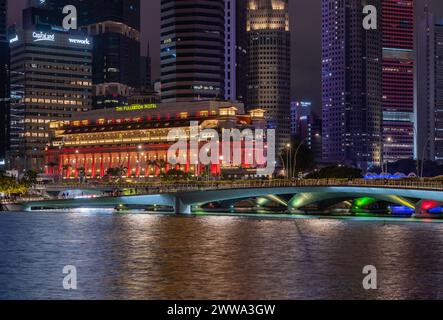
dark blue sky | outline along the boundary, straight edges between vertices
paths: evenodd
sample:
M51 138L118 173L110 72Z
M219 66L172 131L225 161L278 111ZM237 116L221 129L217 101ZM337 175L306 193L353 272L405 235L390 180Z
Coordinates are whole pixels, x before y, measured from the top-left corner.
M293 44L292 55L292 62L293 88L292 92L293 98L299 99L312 100L318 109L320 107L321 99L320 75L321 65L321 36L320 32L321 20L321 0L289 0L290 4L291 24L292 40ZM151 44L151 54L153 61L153 79L158 78L159 74L160 12L160 0L141 0L142 6L142 37L143 41L142 52L146 52L148 40ZM27 5L27 0L9 0L10 10L10 24L20 22L20 11ZM443 0L428 0L434 2L436 15L443 18ZM419 3L427 0L415 0Z

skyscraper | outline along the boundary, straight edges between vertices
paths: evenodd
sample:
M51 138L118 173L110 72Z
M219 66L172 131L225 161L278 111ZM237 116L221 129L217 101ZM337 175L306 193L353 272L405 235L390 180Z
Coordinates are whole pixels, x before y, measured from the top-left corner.
M9 143L8 131L9 115L9 45L7 37L7 0L0 0L0 168L5 165L6 157L6 153Z
M437 78L436 69L434 64L438 47L435 36L434 17L430 10L429 6L426 4L419 14L416 26L416 48L415 52L416 64L415 88L416 90L415 99L416 133L417 151L416 151L418 159L431 160L435 160L435 149L436 127L436 116L439 113L435 107L436 100L435 93L435 86Z
M225 84L225 100L237 101L246 103L247 75L247 42L246 23L247 1L239 0L226 0L225 3Z
M41 5L57 10L61 13L64 6L69 4L76 6L78 14L78 23L80 28L88 33L93 39L94 46L93 51L93 83L95 87L95 107L100 108L107 107L107 100L122 100L126 97L115 97L110 92L111 97L106 94L109 87L117 87L121 88L120 92L129 92L140 87L140 0L96 0L92 1L86 0L47 0Z
M150 47L148 43L147 51L145 56L141 56L140 67L140 84L142 89L147 90L152 90L152 74L151 70L152 66L152 62L150 54Z
M308 101L292 101L290 111L291 112L290 116L291 130L291 136L296 137L302 139L306 138L306 134L301 134L302 128L303 126L308 127L304 123L308 123L309 117L313 112L312 107L312 103Z
M396 161L400 159L414 158L414 124L415 120L414 111L414 1L410 0L382 0L382 5L383 55L382 91L383 123L384 161Z
M42 171L47 164L44 160L44 153L49 141L50 125L51 121L68 121L73 114L90 109L92 92L92 39L80 33L57 31L36 25L10 35L11 55L11 104L10 141L11 145L9 153L10 167L19 171L28 170Z
M236 0L225 0L225 43L224 47L225 53L224 52L225 66L224 86L225 90L225 100L229 100L233 101L237 100L237 71L236 73L237 65L237 21L236 17L237 13Z
M188 101L193 101L213 99L224 99L224 88L225 66L224 56L225 30L225 0L161 0L161 92L163 102Z
M290 142L290 90L291 86L290 48L289 13L288 0L250 0L247 6L247 23L246 27L248 43L247 53L248 51L247 102L247 107L255 109L260 108L265 110L269 128L276 129L277 147L277 154Z
M434 126L435 127L434 140L435 151L434 152L436 161L443 164L443 21L434 26L434 71L435 69L434 78L434 115L435 119Z
M353 165L365 170L374 165L379 165L381 160L381 39L380 29L366 31L362 26L363 16L363 6L369 4L379 7L379 1L351 0L322 0L322 88L323 130L323 160L329 163Z
M247 93L248 83L247 79L248 69L248 44L247 21L247 1L237 0L236 5L236 74L236 87L237 101L242 102L247 106Z

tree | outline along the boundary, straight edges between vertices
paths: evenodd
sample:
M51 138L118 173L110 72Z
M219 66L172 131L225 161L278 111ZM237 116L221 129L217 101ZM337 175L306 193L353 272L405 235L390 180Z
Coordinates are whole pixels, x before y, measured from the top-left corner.
M157 159L155 160L149 160L149 165L152 165L159 169L160 172L166 169L167 163L164 159Z
M0 193L6 194L7 196L16 195L22 195L28 192L28 188L27 184L23 182L19 183L13 178L11 177L6 176L2 174L1 176L0 174Z
M26 171L23 177L23 182L29 185L35 184L37 181L37 179L38 173L32 170L27 170L29 171Z
M62 172L63 176L66 176L67 172L72 166L73 165L67 164L66 164L62 166Z
M107 173L108 176L115 179L116 178L122 178L127 173L128 169L127 167L119 166L120 167L109 168L106 173Z
M79 179L80 182L84 182L86 175L86 171L84 167L80 167L76 170L78 171Z
M181 170L174 169L172 169L167 172L168 173L162 173L161 175L162 179L169 181L173 181L188 180L191 178L191 175L188 173Z

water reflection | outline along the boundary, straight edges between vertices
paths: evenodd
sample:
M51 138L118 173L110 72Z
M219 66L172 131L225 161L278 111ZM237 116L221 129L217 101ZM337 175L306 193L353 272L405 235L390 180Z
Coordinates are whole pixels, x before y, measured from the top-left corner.
M1 214L0 219L0 299L62 298L67 299L245 299L367 299L371 298L408 299L442 298L443 276L440 267L443 257L443 223L416 223L368 219L364 221L329 219L268 219L264 216L249 217L217 216L181 217L169 215L121 215L97 211L71 213ZM379 291L366 291L362 289L362 268L368 264L377 266L379 274ZM79 291L66 291L62 289L62 266L72 264L78 268Z

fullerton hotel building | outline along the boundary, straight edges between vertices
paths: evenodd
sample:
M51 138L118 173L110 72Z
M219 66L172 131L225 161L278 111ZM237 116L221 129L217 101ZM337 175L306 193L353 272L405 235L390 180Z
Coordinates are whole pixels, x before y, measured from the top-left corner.
M109 169L121 168L123 177L138 179L154 178L173 169L182 171L197 177L204 175L254 176L258 166L244 161L246 155L250 155L256 150L247 150L248 144L242 143L242 165L234 167L231 163L224 163L221 155L219 164L204 165L199 162L190 163L190 148L188 148L187 160L178 165L171 165L167 158L169 148L177 141L168 141L168 135L171 129L183 129L189 137L191 123L198 123L199 130L215 129L221 138L224 129L250 129L253 133L257 129L266 129L266 122L263 110L252 110L246 113L242 104L218 101L198 101L196 102L176 102L157 104L133 105L118 107L111 109L94 110L75 114L70 121L51 122L51 141L45 151L45 173L62 177L66 179L75 179L83 177L89 179L101 179L108 176ZM207 144L209 140L200 136L198 143L199 149Z

